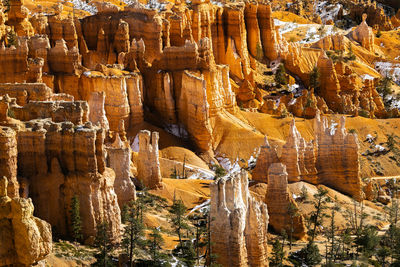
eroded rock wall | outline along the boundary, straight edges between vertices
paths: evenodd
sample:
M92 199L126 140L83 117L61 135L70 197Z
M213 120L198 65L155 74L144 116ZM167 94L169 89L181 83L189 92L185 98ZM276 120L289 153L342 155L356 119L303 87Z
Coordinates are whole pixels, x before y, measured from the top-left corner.
M51 253L52 249L52 236L51 225L44 221L38 218L33 216L34 208L31 199L20 198L18 195L10 198L6 188L9 188L7 178L3 176L0 180L0 266L31 266L37 263Z
M211 218L215 218L211 223L210 229L211 233L212 252L218 255L217 262L224 266L268 266L267 247L268 214L267 207L264 203L257 202L249 193L248 186L248 177L245 171L232 174L230 177L224 177L211 184Z

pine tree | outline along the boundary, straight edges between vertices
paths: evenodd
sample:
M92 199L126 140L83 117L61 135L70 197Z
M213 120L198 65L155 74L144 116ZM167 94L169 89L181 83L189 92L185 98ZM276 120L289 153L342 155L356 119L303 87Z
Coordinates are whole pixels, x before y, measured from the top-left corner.
M329 252L327 249L326 258L331 261L335 261L336 259L336 250L338 246L337 246L335 237L336 235L337 228L335 224L336 213L341 210L340 209L339 207L340 206L336 205L330 209L331 213L328 216L330 220L329 226L326 229L325 235L328 243L327 248L329 247L330 248ZM338 201L336 197L334 202L337 203Z
M80 242L82 239L82 228L81 224L82 222L80 216L80 205L79 198L75 195L74 195L71 200L70 216L71 220L71 227L73 240L76 242Z
M109 236L108 229L108 224L105 222L103 222L97 225L97 231L95 240L94 245L96 249L97 247L98 252L95 256L97 260L96 264L94 265L104 267L113 266L112 261L109 255L112 249L112 244Z
M7 47L15 46L16 48L17 44L18 38L13 28L8 32L7 33L7 38L6 36L7 40L6 40L7 42Z
M278 67L275 74L275 82L279 85L283 85L287 84L286 71L284 65L281 63Z
M350 42L349 47L349 54L348 59L352 61L356 59L356 57L353 51L353 46Z
M187 209L182 200L174 200L173 204L170 209L171 215L170 219L173 225L176 234L178 235L180 247L183 248L182 234L182 230L187 229L188 229L187 218L183 215L185 215Z
M133 266L134 261L133 260L134 253L136 248L144 246L144 242L143 238L144 234L144 226L141 221L140 214L140 208L139 201L135 201L130 203L126 216L125 220L127 225L125 226L122 241L122 246L128 255L129 261L130 266Z
M148 243L148 245L151 257L153 262L153 266L156 266L160 265L160 260L162 256L162 253L160 253L161 246L163 245L164 241L161 235L159 230L156 228L154 228L149 236L150 237Z
M299 216L299 210L295 204L293 203L289 203L287 211L290 218L289 238L289 240L290 249L292 249L293 236L294 230L294 224L295 218Z
M307 244L307 246L289 256L289 260L296 266L315 266L319 264L322 260L319 250L316 244L312 242L311 242Z
M314 207L315 209L311 214L310 218L312 226L312 229L309 230L311 236L310 243L310 244L313 243L315 238L316 234L317 227L321 225L324 215L323 211L326 209L326 200L327 202L326 196L328 192L327 190L321 187L318 188L318 193L314 194L314 199L315 197L314 203Z
M271 257L269 258L270 262L269 261L269 266L274 267L282 267L283 265L283 260L285 255L282 244L281 243L279 240L280 239L275 239L274 243L273 241L273 246L271 254Z
M315 66L310 74L310 88L315 90L313 91L316 93L317 93L320 85L319 81L320 75L318 68Z

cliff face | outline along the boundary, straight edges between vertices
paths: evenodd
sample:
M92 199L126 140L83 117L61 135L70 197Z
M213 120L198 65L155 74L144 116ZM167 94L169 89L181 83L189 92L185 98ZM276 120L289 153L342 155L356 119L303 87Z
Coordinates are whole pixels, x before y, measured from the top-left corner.
M159 136L158 132L151 133L145 129L139 133L139 153L137 165L138 174L138 178L145 188L154 189L162 186L162 180L160 167L159 158L158 142Z
M112 144L106 147L107 155L107 166L114 170L115 174L114 189L118 198L118 203L121 210L127 202L136 199L136 190L132 180L131 179L130 166L131 168L131 150L128 143L121 141L118 133L117 136Z
M82 232L85 238L96 235L96 225L104 221L108 223L113 238L118 240L120 228L120 210L118 206L117 197L114 191L114 185L115 175L113 171L105 167L105 162L103 146L104 134L103 130L92 126L88 123L80 126L76 126L70 122L56 123L48 121L40 122L26 122L26 130L18 132L18 175L27 179L29 186L29 194L35 204L38 216L50 222L59 234L64 235L68 234L70 216L68 211L71 200L74 195L78 196L80 201L82 224ZM48 198L59 200L49 203Z
M362 185L360 177L360 168L358 152L359 148L358 139L356 135L347 132L345 128L345 120L342 116L338 124L329 126L326 118L321 118L318 114L314 122L315 137L318 150L316 166L318 171L318 176L321 183L326 185L339 191L350 195L357 199L361 198L362 190L361 192Z
M329 125L326 117L321 118L318 112L314 121L314 132L315 136L313 141L307 142L302 138L293 121L291 124L288 138L282 149L281 155L277 155L276 149L267 144L261 147L260 153L257 159L257 163L252 175L253 179L262 182L267 182L269 185L268 174L269 168L275 163L281 163L286 165L287 177L288 182L292 182L305 181L314 184L323 184L356 198L361 198L362 186L360 175L358 152L359 148L358 144L358 140L354 134L347 133L344 127L344 117L341 117L339 124L333 122Z
M211 218L215 218L211 223L210 229L211 233L212 253L218 254L217 262L224 266L268 266L267 247L268 213L266 204L257 202L249 193L247 172L233 173L231 177L225 177L220 179L211 185Z
M293 237L301 239L306 235L306 229L303 216L299 215L290 214L290 209L297 209L297 204L290 196L288 190L288 174L286 171L286 166L281 163L273 163L268 170L268 184L266 198L266 203L268 207L269 223L277 233L281 233L284 229L290 236L292 230Z
M0 131L0 177L6 177L8 181L7 182L8 186L6 189L10 198L19 197L19 184L17 178L17 150L16 133L11 129L7 127L1 127Z
M371 52L375 52L374 45L374 38L375 38L374 34L372 30L368 25L366 21L367 19L367 14L363 14L362 16L362 20L363 20L359 26L356 29L351 32L351 36L354 40L358 42L366 49Z
M38 218L33 216L34 208L31 199L20 198L19 195L14 195L12 199L8 195L7 188L9 188L7 178L3 176L0 180L0 266L30 266L45 258L52 250L52 238L51 225L44 221Z

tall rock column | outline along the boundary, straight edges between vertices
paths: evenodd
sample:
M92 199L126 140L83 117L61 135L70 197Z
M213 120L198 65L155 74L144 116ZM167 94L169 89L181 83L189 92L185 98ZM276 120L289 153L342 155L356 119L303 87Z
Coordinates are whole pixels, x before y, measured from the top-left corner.
M19 186L17 178L17 146L16 135L15 131L10 128L6 127L1 127L0 130L0 177L7 177L8 181L8 186L7 190L8 192L8 196L12 198L19 196Z
M117 195L119 207L122 209L123 205L131 200L136 200L136 191L135 186L130 178L131 151L129 145L122 141L121 140L118 134L117 135L116 140L111 146L106 148L108 153L108 163L109 167L113 169L115 173L114 189Z
M288 211L290 205L297 206L293 199L290 196L288 190L288 174L286 171L286 166L281 163L274 163L269 167L268 174L268 186L266 198L266 202L268 206L268 211L270 220L270 224L277 233L281 233L283 229L290 234L292 221ZM306 235L306 230L302 215L293 217L293 237L302 238Z
M7 178L3 177L0 180L0 266L31 266L46 257L52 250L52 240L51 225L44 221L33 216L34 208L31 199L19 198L20 197L9 198L7 193L8 183Z
M159 133L157 132L149 133L151 131L143 130L139 132L139 151L137 167L138 171L138 179L142 182L145 187L149 189L153 189L162 186L162 180L160 166L158 145Z
M268 266L267 249L267 240L268 218L267 206L263 203L258 202L249 194L248 185L248 177L247 172L243 171L233 174L229 177L224 177L215 182L211 186L211 217L216 219L211 221L211 230L212 253L218 255L217 262L223 266Z
M360 169L358 152L359 148L358 139L356 134L347 133L345 126L345 118L342 116L337 126L328 124L326 117L322 118L318 112L314 122L315 137L318 148L318 153L316 165L317 167L320 183L347 194L357 199L361 198L362 184L360 177Z
M89 119L92 123L97 124L98 124L104 129L107 131L109 130L109 125L108 120L106 116L104 107L105 99L105 94L102 90L102 92L92 92L90 95L88 103L89 105Z

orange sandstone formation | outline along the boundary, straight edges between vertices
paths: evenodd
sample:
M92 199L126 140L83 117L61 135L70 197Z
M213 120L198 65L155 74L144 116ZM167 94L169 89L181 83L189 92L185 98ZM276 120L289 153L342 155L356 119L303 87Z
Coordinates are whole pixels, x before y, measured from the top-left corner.
M115 174L114 189L116 193L118 198L118 203L121 210L127 202L136 199L136 190L132 180L131 179L130 169L131 163L131 150L128 143L121 140L118 133L115 140L110 146L106 146L107 154L107 166L114 170Z
M210 232L211 230L212 253L218 254L217 262L224 266L268 266L267 247L268 213L266 204L257 201L249 194L248 185L248 177L245 171L232 174L230 177L224 177L211 184L211 217L216 219L211 221Z
M358 42L366 49L371 52L374 52L374 38L375 38L374 34L372 30L367 24L366 20L367 18L367 14L363 14L362 19L363 20L359 26L354 30L351 32L351 36L354 40Z
M341 117L339 124L333 122L329 126L326 117L322 118L318 112L314 121L314 127L315 137L313 141L307 142L302 138L293 121L291 125L287 141L283 147L281 155L278 156L275 148L271 147L267 144L261 147L260 153L252 175L253 179L261 182L265 182L269 183L267 172L273 163L281 163L286 166L285 171L288 175L287 180L291 183L293 182L304 181L314 184L324 184L358 199L361 197L362 189L362 185L360 175L358 152L358 140L354 134L347 133L344 127L344 117Z
M294 214L290 216L290 204L297 208L297 204L289 194L288 189L288 175L286 171L286 166L281 163L275 163L270 165L268 172L268 183L266 199L266 203L268 207L269 223L277 233L281 233L284 229L289 234L293 230L293 237L301 239L306 235L306 228L304 222L303 216ZM290 229L292 225L293 229Z
M158 132L151 133L146 130L144 130L139 133L139 152L137 166L138 173L138 177L139 181L143 184L143 186L149 189L154 189L162 186L162 180L160 167L159 158L158 142L159 136Z
M52 250L52 236L51 225L44 221L38 218L33 216L34 208L31 199L20 198L18 194L10 198L6 188L9 188L7 178L3 177L0 180L0 266L32 266L45 258Z
M96 225L104 221L108 223L111 236L114 240L119 238L120 224L120 213L114 188L115 175L113 171L105 167L105 160L103 144L104 134L102 129L94 127L89 123L75 126L72 122L55 123L50 121L32 121L26 123L26 130L18 132L18 172L20 176L26 178L29 184L29 194L35 204L38 217L48 220L59 234L66 235L70 224L69 207L73 195L77 195L80 201L82 224L82 232L85 238L96 235ZM59 200L49 202L48 198Z

